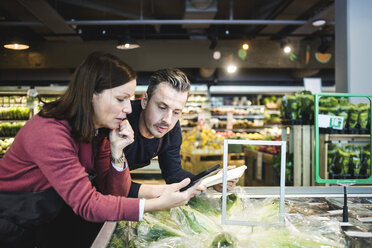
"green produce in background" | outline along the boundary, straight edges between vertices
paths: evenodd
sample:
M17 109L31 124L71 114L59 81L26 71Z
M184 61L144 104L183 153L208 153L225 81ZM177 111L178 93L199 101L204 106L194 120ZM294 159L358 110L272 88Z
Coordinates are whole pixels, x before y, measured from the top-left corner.
M282 118L289 120L297 120L298 118L297 111L298 113L298 103L295 96L289 95L285 95L287 96L283 96L281 107L281 112Z
M327 111L326 115L337 116L339 112L339 107L337 106L335 107L327 107Z
M7 122L4 122L0 123L0 136L2 137L6 137L15 136L21 128L25 123L26 122L12 122L14 123Z
M371 175L366 171L370 171L370 168L368 164L368 160L370 159L370 150L369 145L364 146L356 145L349 145L345 146L345 144L329 144L328 148L327 165L328 166L329 178L367 178Z
M336 161L337 157L337 153L338 149L336 145L330 144L328 147L328 170L330 174L336 174L340 172L341 171L340 168L337 168Z
M338 116L339 116L344 118L343 124L343 128L344 130L348 121L348 106L344 106L346 107L340 107L340 113L339 111Z
M350 107L349 112L349 128L353 129L357 127L356 126L358 122L358 112L357 108L354 104L350 104L349 107Z
M0 111L0 118L3 120L25 120L29 119L30 111L30 109L26 107L12 107L8 108L1 108Z
M348 174L349 170L349 165L350 153L344 150L340 149L338 149L338 159L339 159L338 163L341 169L340 174Z
M322 107L329 107L327 108L337 107L339 103L338 99L335 97L321 97L319 100L319 106Z
M361 151L361 165L362 163L360 174L365 175L368 177L371 175L370 172L370 146L366 146L366 148Z
M369 121L369 116L370 106L367 104L358 104L359 113L358 120L358 121L360 128L364 129L368 127L367 126Z
M299 94L301 103L300 107L301 113L302 118L307 122L312 123L314 119L314 98L310 91L302 91L300 95Z
M8 138L4 139L0 139L0 155L1 155L5 154L13 142L14 140L14 138Z
M359 176L361 167L360 151L360 147L356 146L352 146L354 147L350 147L350 161L351 173L355 176Z

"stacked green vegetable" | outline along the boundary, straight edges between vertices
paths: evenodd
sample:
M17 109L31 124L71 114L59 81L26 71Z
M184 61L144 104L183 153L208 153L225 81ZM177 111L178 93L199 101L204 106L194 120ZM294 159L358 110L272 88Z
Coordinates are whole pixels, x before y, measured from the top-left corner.
M296 92L291 95L287 95L283 96L281 103L281 109L280 107L282 119L288 122L294 121L293 125L294 124L312 124L314 120L314 97L310 91L299 91L301 92Z
M0 108L0 119L5 120L25 120L29 119L30 113L30 109L26 107L10 107L8 108Z
M365 129L369 127L370 123L370 105L365 103L360 103L356 105L349 102L347 97L320 97L319 100L319 114L334 116L338 116L343 117L344 121L343 122L343 129L355 130L356 129Z
M329 178L333 179L362 178L366 178L370 177L371 173L370 168L370 145L366 145L362 146L357 144L351 144L347 145L341 144L328 144L328 168Z
M295 222L280 226L270 227L258 226L253 229L247 226L239 226L221 225L221 198L203 196L192 198L188 205L167 210L144 214L142 222L118 222L116 229L108 246L112 248L127 247L151 247L155 248L164 247L180 248L186 247L258 247L345 247L343 237L338 233L331 238L329 228L327 235L323 231L319 234L319 225L317 221L302 217L298 218ZM227 218L233 220L259 221L269 223L278 221L279 208L278 199L258 199L242 198L235 194L229 194L227 200ZM305 231L305 229L317 225L310 231ZM337 225L331 228L339 228Z
M7 138L5 139L0 139L0 155L2 155L6 153L12 143L13 143L14 139L15 138Z
M3 122L1 123L0 124L0 137L6 137L15 136L18 132L23 126L26 123L24 122Z

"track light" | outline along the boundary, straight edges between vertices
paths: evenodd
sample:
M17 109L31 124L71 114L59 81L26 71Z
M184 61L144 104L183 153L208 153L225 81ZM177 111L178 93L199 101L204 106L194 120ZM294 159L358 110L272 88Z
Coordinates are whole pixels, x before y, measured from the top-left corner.
M4 48L14 50L24 50L29 49L30 46L28 45L26 41L25 42L22 38L16 37L13 38L9 40L4 44Z
M284 53L286 53L286 54L290 53L292 49L291 48L289 45L285 45L283 49Z
M136 41L131 39L129 39L121 40L123 39L119 40L117 45L116 48L118 49L125 50L139 48L140 46Z
M216 48L217 44L217 40L216 39L212 39L211 42L210 47L209 45L209 49L214 50Z
M221 58L221 52L219 51L214 51L213 54L213 59L218 60Z
M321 37L321 42L318 48L318 52L323 53L327 53L330 47L330 38L328 37L323 37L322 39Z
M292 49L289 43L290 42L288 42L284 40L282 40L281 43L281 48L283 49L284 53L288 54L291 53Z
M313 21L312 24L314 27L321 27L325 25L326 24L326 20L322 19L317 19Z
M244 50L248 50L249 49L249 45L248 42L244 42L242 45L242 49Z
M229 64L227 67L227 72L230 73L235 73L237 69L237 66L234 64Z

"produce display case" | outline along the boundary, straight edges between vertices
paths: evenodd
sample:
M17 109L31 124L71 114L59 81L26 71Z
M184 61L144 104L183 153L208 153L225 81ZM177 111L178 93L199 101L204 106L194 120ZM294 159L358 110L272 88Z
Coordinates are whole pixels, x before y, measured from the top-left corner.
M169 211L162 211L151 214L146 214L143 222L106 222L91 247L213 247L350 247L372 247L372 241L372 187L349 187L349 226L343 226L341 214L342 210L343 193L341 187L286 187L285 213L285 225L273 227L255 227L220 225L220 210L221 194L211 190L194 200L187 207L175 208ZM278 215L278 204L279 188L263 187L236 187L230 196L237 196L236 198L230 197L233 203L229 210L232 218L262 220L268 221ZM178 220L182 224L174 227Z
M319 93L315 95L315 153L316 169L315 174L317 182L322 183L337 183L341 184L362 183L372 183L370 156L372 139L370 134L371 112L371 106L372 96L338 93Z

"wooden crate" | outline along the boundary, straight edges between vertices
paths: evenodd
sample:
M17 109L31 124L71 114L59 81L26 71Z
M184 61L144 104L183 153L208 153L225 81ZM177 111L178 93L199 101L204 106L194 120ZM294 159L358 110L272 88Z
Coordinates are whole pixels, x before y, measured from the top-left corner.
M246 161L247 169L245 173L245 186L276 186L278 183L277 176L273 169L272 160L274 155L257 151L256 150L246 149L245 151L246 157L245 155Z

